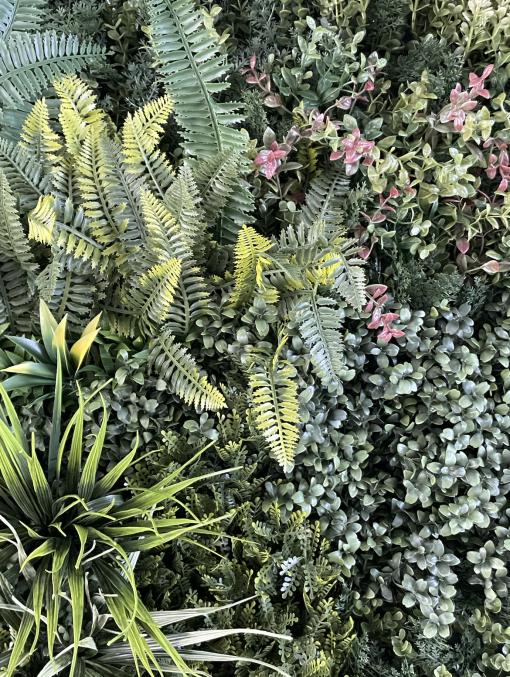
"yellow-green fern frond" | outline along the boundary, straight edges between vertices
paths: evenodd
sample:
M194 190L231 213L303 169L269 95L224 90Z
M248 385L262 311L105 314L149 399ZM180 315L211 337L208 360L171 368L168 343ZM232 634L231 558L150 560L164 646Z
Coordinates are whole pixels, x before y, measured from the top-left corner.
M61 110L59 118L65 136L68 152L72 155L78 156L81 152L82 144L90 127L100 130L105 126L105 115L103 111L97 108L97 98L81 79L74 75L67 75L54 83L55 89L61 101Z
M102 271L108 260L103 254L103 246L94 239L89 231L89 221L85 216L82 208L74 209L71 199L67 199L62 210L58 201L51 194L40 198L36 207L29 215L29 237L46 244L55 246L67 254L73 254L75 258L85 261L90 261L93 268L101 264Z
M203 210L200 207L201 198L191 168L186 163L180 167L178 175L167 192L164 199L164 203L168 210L178 223L187 241L189 246L195 249L202 243L198 242L201 238L205 227Z
M166 190L174 178L172 169L164 154L156 147L164 131L163 125L172 111L172 101L167 95L147 104L132 115L128 114L122 131L123 149L126 164L130 173L137 174L148 173L147 179L149 187L163 200Z
M130 257L136 254L143 241L144 224L140 201L140 193L144 186L143 176L135 176L127 172L121 145L107 138L101 137L102 166L107 177L104 183L104 187L108 197L108 203L113 217L118 224L119 231L122 233L120 237L124 249Z
M206 314L209 296L205 281L200 272L183 231L164 205L149 191L142 191L141 200L146 228L146 249L144 257L146 261L164 261L171 257L175 257L181 262L181 274L178 285L175 291L174 299L168 310L168 319L165 329L171 330L173 334L184 338L188 336L197 319Z
M169 332L165 332L158 338L149 358L149 364L159 378L166 382L169 388L188 404L208 410L218 410L226 406L225 400L220 391L209 383L205 375L201 375L194 360L182 345L174 342L174 338Z
M257 278L261 279L261 267L259 259L261 254L267 251L273 247L273 243L269 240L261 235L252 227L244 226L239 232L237 242L234 249L235 261L235 286L231 295L230 304L233 306L242 306L250 300L257 286Z
M92 126L87 131L80 154L76 162L78 170L77 183L83 201L82 206L87 217L91 219L89 226L94 237L98 242L108 246L103 255L108 255L119 252L120 248L119 238L127 223L123 226L122 221L119 229L119 223L114 219L124 211L125 205L120 205L111 211L108 204L107 188L110 178L107 172L108 165L104 160L101 145L101 133L96 126ZM122 263L122 259L117 259L117 264Z
M124 304L138 319L140 330L147 335L154 331L168 318L176 287L178 283L181 270L181 263L175 258L170 258L166 262L156 265L145 274L131 287L127 291Z
M289 363L279 358L280 351L283 346L283 341L276 351L273 357L263 361L256 360L251 368L250 385L257 427L263 435L276 459L286 472L292 471L299 435L297 425L300 419L299 414L298 387L295 379L296 369Z
M55 198L51 195L47 195L43 197L40 197L34 210L30 213L28 218L29 224L29 238L34 239L45 244L51 244L54 232L54 228L56 219L56 213L54 208L55 204Z
M145 239L147 244L145 254L148 260L163 261L169 257L174 256L180 259L189 255L190 251L183 233L170 213L162 202L156 198L152 192L147 190L141 190L141 203L145 225Z
M20 146L24 148L37 162L41 163L46 173L51 172L55 162L57 161L57 155L62 147L58 135L53 132L49 123L49 112L44 98L37 101L26 119L22 129Z
M4 172L0 168L0 252L7 256L8 258L16 260L25 271L30 275L34 275L39 266L35 262L27 239L22 227L16 207L16 200L13 194Z

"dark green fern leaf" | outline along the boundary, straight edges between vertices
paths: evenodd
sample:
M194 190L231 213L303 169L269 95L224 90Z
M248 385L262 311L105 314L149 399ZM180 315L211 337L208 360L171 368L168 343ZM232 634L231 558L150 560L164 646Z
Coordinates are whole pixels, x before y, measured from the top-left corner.
M185 163L181 167L177 176L165 195L164 203L170 213L179 225L189 246L194 249L201 244L205 224L203 211L200 205L202 201L191 167Z
M32 34L16 33L5 41L0 39L0 102L13 109L23 101L34 100L40 96L43 91L53 84L54 79L65 73L78 71L90 64L101 60L106 48L87 42L80 42L77 36L63 34L59 37L54 30Z
M34 308L34 298L30 288L27 274L15 260L11 259L0 253L0 324L8 324L10 333L26 333L31 331L32 315Z
M29 152L17 145L4 139L0 139L0 167L4 173L14 194L19 197L21 210L25 212L29 211L35 207L39 198L48 192L51 187L51 177L45 174L42 166Z
M104 137L101 141L101 150L103 166L106 174L105 183L105 188L113 218L117 221L123 232L119 237L128 253L133 254L142 244L143 240L144 226L142 210L140 200L141 191L147 187L143 176L138 176L127 172L122 148L118 143Z
M50 265L43 271L46 275L40 274L37 284L41 296L46 296L46 301L51 312L59 322L66 314L69 325L77 329L87 324L91 318L94 305L101 296L105 282L98 270L93 268L90 262L85 262L63 254L56 260L53 270ZM45 288L45 282L50 286ZM53 280L49 279L53 275Z
M6 256L16 260L19 264L30 276L34 276L38 266L35 261L29 245L28 240L23 230L16 207L16 202L4 173L0 168L0 252Z
M343 327L336 302L329 298L317 297L311 292L310 297L300 302L293 312L293 316L305 344L310 351L312 362L315 366L316 370L324 385L334 384L338 382L343 368L342 353L342 338L339 330Z
M228 126L243 120L235 112L239 106L235 104L217 103L211 94L226 90L230 84L221 81L227 70L226 58L218 53L217 37L203 25L203 16L191 0L152 0L149 5L152 28L153 45L157 55L161 75L167 91L175 103L175 115L185 141L184 148L200 158L209 158L222 151L229 149L243 150L246 144L244 134Z
M224 208L216 228L216 238L219 243L224 244L235 244L239 231L243 225L254 223L255 219L248 213L254 210L254 204L253 197L250 191L238 180Z
M0 0L0 30L1 36L4 40L14 33L33 31L37 30L44 19L47 0L13 0L12 2L8 0Z
M310 229L315 221L324 221L326 237L337 232L339 226L343 220L343 212L339 198L347 193L349 189L349 179L345 177L345 170L340 166L336 166L324 172L312 182L306 195L306 199L301 214L302 222Z

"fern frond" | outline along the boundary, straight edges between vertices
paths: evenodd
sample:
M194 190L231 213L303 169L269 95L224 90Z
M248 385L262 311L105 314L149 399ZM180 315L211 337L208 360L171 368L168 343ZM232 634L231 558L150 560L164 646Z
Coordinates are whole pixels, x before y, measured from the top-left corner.
M4 172L0 168L0 251L9 258L15 259L23 269L31 276L35 275L38 266L34 259L26 236L21 225L16 207L16 201L13 195Z
M59 321L66 315L70 326L77 329L84 326L91 318L95 303L102 295L101 288L105 283L97 269L93 269L91 263L78 260L71 256L60 256L60 266L55 260L56 264L46 279L43 275L50 266L39 276L37 284L41 296L46 295L45 299L52 314ZM50 275L54 276L54 280L49 279ZM45 289L46 282L50 285ZM52 292L45 295L45 291Z
M77 184L77 165L72 157L62 157L56 165L52 177L52 194L59 199L61 203L65 203L67 199L73 204L79 202L80 196Z
M55 199L53 195L47 195L40 198L35 209L29 214L29 238L34 239L45 244L51 244L54 234L54 229L56 220Z
M128 172L137 175L147 172L146 179L151 189L163 199L166 190L174 178L171 166L157 146L164 131L163 125L172 111L173 105L170 97L166 96L147 104L132 115L128 114L122 131L123 150Z
M141 331L148 336L168 318L176 287L178 283L182 264L175 258L171 258L166 261L155 266L126 289L126 296L123 300L125 305L137 320Z
M34 31L38 29L44 19L47 0L0 0L0 31L1 37L5 40L14 33Z
M97 98L82 80L73 73L55 81L54 86L61 103L59 119L66 141L67 150L72 155L79 157L82 150L82 144L91 128L98 133L105 127L105 115L103 111L97 108Z
M48 305L52 300L52 298L55 293L59 276L63 268L62 261L62 251L54 245L51 247L52 253L52 259L48 265L40 272L36 279L36 286L40 296Z
M33 156L36 162L40 163L46 173L51 172L58 158L56 154L62 147L58 135L54 133L49 124L49 112L44 98L37 101L25 121L21 134L21 139L20 146L26 150L27 154Z
M168 384L169 389L180 397L188 404L207 410L218 410L226 406L225 399L218 389L210 384L205 375L201 375L194 360L182 345L174 342L174 338L169 332L165 332L158 338L149 358L149 365L158 376Z
M349 179L345 177L345 172L342 166L336 166L324 172L310 184L301 214L302 221L309 229L315 221L324 221L326 234L328 238L336 233L343 220L343 212L339 198L347 193L349 189Z
M261 268L259 264L260 255L267 251L273 247L273 243L258 233L251 227L244 226L239 232L237 242L234 249L235 261L235 285L231 295L230 302L230 306L242 306L250 300L255 290L260 279Z
M101 264L101 271L106 267L107 259L104 255L104 248L91 236L89 220L85 217L83 209L74 210L72 203L68 198L64 207L63 218L60 218L60 206L52 194L40 199L36 207L29 215L29 237L37 240L46 244L54 244L60 248L67 254L73 254L75 258L85 261L90 261L93 268Z
M127 172L123 154L122 147L114 141L106 138L101 138L101 146L102 164L105 174L104 186L108 197L108 201L113 217L116 221L121 232L119 238L123 243L123 247L128 254L134 255L143 242L144 234L144 223L140 199L141 191L147 187L142 176L136 176Z
M308 298L301 301L294 310L293 315L305 344L310 351L312 362L316 366L316 371L325 386L338 382L343 367L342 354L342 338L339 332L342 326L336 302L329 298L318 297L312 292Z
M240 154L230 149L216 154L210 159L200 162L193 171L201 199L206 220L209 225L214 225L233 192L238 180Z
M145 237L147 244L144 253L144 258L151 265L158 262L165 261L172 256L181 260L191 254L183 233L164 204L156 198L150 190L141 190L141 203L145 225Z
M175 293L173 301L168 309L168 320L164 330L171 330L174 335L187 337L193 325L199 317L205 315L209 297L204 280L194 260L193 255L183 232L164 205L149 191L142 191L142 202L147 231L147 252L151 252L160 261L164 261L171 257L175 257L181 262L181 274ZM151 256L146 254L147 258Z
M96 127L90 127L83 142L80 155L75 159L78 171L77 184L81 194L82 204L85 214L90 220L89 228L94 238L97 242L107 246L102 255L119 254L121 245L118 240L123 229L127 226L126 222L121 222L120 227L108 205L107 187L112 178L107 175L107 169L101 149L101 131ZM117 258L116 263L118 265L126 259L127 253ZM116 211L116 215L120 216L124 210L124 206L120 205Z
M296 447L299 439L297 424L300 420L299 416L298 387L294 378L296 374L295 368L287 362L279 359L279 355L282 345L280 345L273 358L266 361L262 364L255 362L252 366L252 373L249 381L256 420L256 425L268 443L273 454L285 472L290 472L293 467Z
M4 173L14 194L19 198L21 210L25 212L34 208L40 196L45 194L51 189L51 179L50 175L45 175L39 162L25 150L18 145L0 138L0 167Z
M27 333L31 331L32 313L34 309L34 298L30 288L27 274L14 259L7 258L4 254L0 254L0 324L8 324L11 333Z
M189 246L194 249L202 243L198 242L202 238L205 227L203 210L200 205L202 201L193 174L191 167L185 163L180 167L178 175L166 193L164 199L164 203L171 215L178 223Z
M211 94L227 89L229 84L221 80L228 70L225 57L219 55L217 37L203 26L203 17L192 0L153 0L149 5L152 28L151 36L159 63L159 69L167 91L175 103L175 114L185 140L184 147L188 152L201 158L209 158L222 151L232 149L242 152L247 144L242 133L227 126L242 121L242 117L236 114L237 104L216 103Z
M363 268L365 261L359 258L353 258L360 248L357 242L353 239L343 241L341 247L340 262L336 267L335 271L330 274L330 279L334 280L331 289L343 298L349 304L360 311L366 303L366 297L365 293L366 279L365 273Z
M243 225L254 223L255 219L250 213L254 208L254 202L252 194L239 180L234 184L233 190L223 210L215 230L215 236L217 241L221 244L235 244L238 233Z
M48 31L34 34L15 33L6 41L0 39L0 102L11 108L16 108L18 103L39 98L43 91L53 84L54 79L65 73L76 72L103 57L105 48L87 41L81 42L77 36L63 34L58 37L55 31Z

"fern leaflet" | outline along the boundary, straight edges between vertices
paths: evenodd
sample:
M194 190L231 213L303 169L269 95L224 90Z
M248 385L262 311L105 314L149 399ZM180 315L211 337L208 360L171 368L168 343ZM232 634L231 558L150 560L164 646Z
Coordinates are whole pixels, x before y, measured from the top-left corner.
M166 261L153 267L131 286L125 290L124 306L136 317L140 329L145 335L149 335L157 329L168 317L174 295L175 289L178 283L181 267L180 262L175 258L171 258Z
M237 242L234 249L235 261L236 265L235 272L235 285L231 295L230 302L232 306L241 306L250 300L257 286L259 279L260 267L259 263L260 255L269 250L273 247L273 243L259 234L251 227L244 226L239 232Z
M44 90L53 84L54 79L65 73L76 72L103 57L106 48L87 42L81 42L77 36L63 34L58 37L55 31L48 31L34 34L15 33L6 41L0 39L0 102L13 109L22 102L38 98Z
M31 332L31 325L33 306L33 296L30 289L27 273L20 266L18 262L0 253L0 324L8 324L11 332L26 333Z
M53 132L49 124L49 113L44 98L36 102L26 119L21 134L21 141L19 145L26 150L27 154L32 155L36 161L42 165L46 173L51 172L57 159L57 154L61 148L58 135Z
M1 36L4 40L14 33L33 31L38 29L45 16L45 9L47 4L47 0L0 0L0 30Z
M343 368L342 355L342 339L339 330L343 327L336 302L329 298L318 297L312 292L308 299L301 301L294 310L293 315L305 344L310 351L312 361L320 378L325 386L337 383Z
M339 198L347 193L349 189L349 180L345 176L345 170L340 166L336 166L324 172L312 182L306 195L306 199L301 214L302 222L310 229L315 221L325 221L325 233L328 238L336 233L343 219L343 212Z
M16 260L23 270L27 271L30 276L34 276L38 266L34 259L20 221L18 213L16 209L16 201L13 195L4 172L0 169L0 251L8 257Z
M273 454L286 473L293 469L295 452L299 436L297 425L299 418L298 386L294 378L296 374L295 368L287 362L279 359L280 352L283 345L283 341L272 358L262 361L256 359L252 365L252 373L250 377L250 385L257 426L268 443Z
M137 111L133 115L129 114L124 124L122 137L125 160L128 172L137 175L148 172L147 180L149 187L163 199L166 191L173 179L173 172L163 153L156 147L164 130L163 125L167 120L173 108L172 100L167 96L149 103Z
M203 18L192 0L152 0L149 6L152 26L153 45L160 63L159 68L167 91L174 101L177 122L182 127L186 151L201 158L209 158L220 152L231 148L242 152L247 144L242 133L227 126L242 121L241 117L235 113L239 105L214 102L212 94L227 89L230 84L220 81L227 71L226 57L218 55L217 36L203 26Z
M82 150L82 144L91 128L98 133L102 131L105 124L103 111L97 108L96 97L87 87L83 81L75 75L68 75L59 80L55 81L54 85L61 102L59 119L66 141L67 149L70 154L79 157Z
M14 194L19 197L21 210L25 212L34 208L40 196L46 194L51 187L51 176L43 174L42 167L35 157L18 145L0 138L0 167L4 173Z
M179 173L167 192L164 198L164 203L167 208L173 217L178 223L189 246L193 248L197 247L198 242L202 237L205 226L204 219L204 215L200 205L202 201L191 168L188 164L183 164L179 170Z
M164 205L157 200L153 194L148 191L142 191L142 202L147 229L148 259L153 253L158 261L165 261L170 257L175 257L181 262L181 273L174 297L167 314L168 320L165 329L171 330L173 334L184 337L188 335L197 319L205 314L208 303L208 295L205 282L196 264L184 233Z
M123 154L122 147L114 141L103 137L100 143L103 169L105 173L104 185L112 215L118 225L120 233L119 238L123 242L123 247L128 254L134 254L141 245L143 240L144 224L140 199L141 191L146 187L143 176L136 176L127 172Z
M151 367L159 377L168 383L169 388L190 405L208 410L217 410L226 407L225 399L219 391L207 381L207 377L200 374L194 360L182 345L174 342L174 338L169 332L165 332L158 338L149 358L149 363Z
M123 229L127 226L126 222L119 223L114 219L114 214L118 215L122 213L124 206L117 208L117 212L109 210L107 191L108 180L107 167L101 151L100 134L98 128L90 127L84 140L80 155L77 159L78 176L77 183L83 201L82 206L87 217L91 220L89 226L93 236L98 242L109 246L104 252L105 256L119 252L120 246L118 239ZM118 266L125 258L124 254L124 259L120 256L116 262Z

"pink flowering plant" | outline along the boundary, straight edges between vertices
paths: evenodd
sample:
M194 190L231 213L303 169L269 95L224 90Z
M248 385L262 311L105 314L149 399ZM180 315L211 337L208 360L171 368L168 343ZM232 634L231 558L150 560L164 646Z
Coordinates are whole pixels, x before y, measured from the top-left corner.
M256 181L267 180L269 190L257 186L256 193L265 214L275 202L282 211L279 216L292 222L296 211L306 200L306 189L316 177L317 166L341 168L345 176L368 191L349 227L359 247L359 256L370 265L372 260L384 258L392 248L425 262L437 260L444 266L452 266L462 275L489 274L497 284L502 273L489 260L504 262L510 258L510 240L500 238L500 230L510 218L510 202L506 197L510 173L510 115L502 95L491 98L491 80L497 67L492 62L468 74L465 82L458 82L451 90L448 104L434 108L436 96L431 93L426 76L401 88L397 97L389 94L392 84L384 71L385 62L375 53L366 58L357 54L357 37L347 61L350 66L326 93L321 82L331 82L322 56L318 59L321 28L311 27L313 37L307 45L301 44L303 75L312 78L300 80L297 62L291 72L286 65L275 71L269 62L261 73L254 57L245 71L249 84L255 86L266 107L287 121L290 138L266 140L253 158ZM388 337L394 325L390 322L383 336Z

